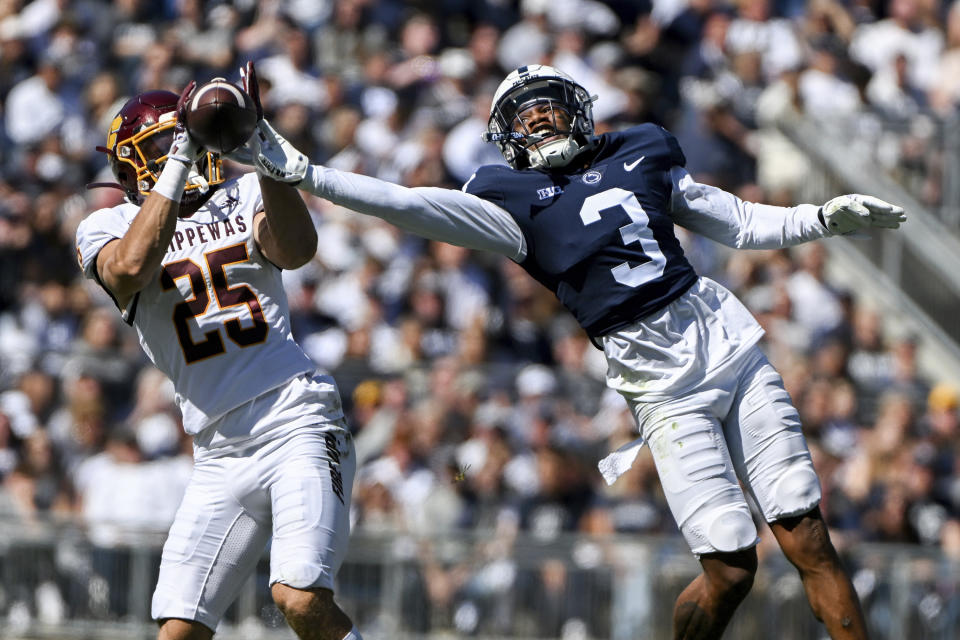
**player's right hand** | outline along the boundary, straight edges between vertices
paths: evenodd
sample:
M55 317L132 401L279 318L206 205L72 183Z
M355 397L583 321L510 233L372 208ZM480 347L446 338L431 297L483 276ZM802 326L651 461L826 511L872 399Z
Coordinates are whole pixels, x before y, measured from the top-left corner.
M199 144L191 138L186 126L186 113L188 104L196 87L196 81L192 81L183 89L177 104L177 117L172 143L167 155L167 159L181 161L186 164L191 164L196 160L201 148Z
M848 194L831 199L821 207L820 211L825 226L835 235L847 234L869 227L896 229L907 219L902 207L888 203L880 199L871 196L856 194Z

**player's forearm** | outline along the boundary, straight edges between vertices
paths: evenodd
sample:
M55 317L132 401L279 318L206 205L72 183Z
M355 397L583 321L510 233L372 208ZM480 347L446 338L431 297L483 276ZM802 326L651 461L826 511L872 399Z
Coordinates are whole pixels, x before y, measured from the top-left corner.
M159 266L173 235L179 210L179 203L158 194L151 194L147 199L132 223L129 231L118 243L115 259L122 275L136 279L147 279Z
M421 204L410 188L367 176L338 170L318 165L311 165L305 178L297 187L352 210L386 219L391 222L404 221L407 213L414 212Z
M116 247L99 272L105 284L119 299L131 295L146 286L159 268L174 233L179 212L180 200L189 169L184 163L170 161L165 166L159 180L144 202L125 235L116 243Z
M518 261L526 255L526 247L522 233L509 214L473 195L450 189L426 187L410 188L366 176L315 165L310 167L305 178L298 187L325 199L358 212L379 217L403 229L424 237L474 249L496 252Z
M749 202L738 199L739 218L742 223L736 245L738 249L772 249L788 247L829 236L829 232L820 221L818 215L819 206L803 204L792 207L782 207Z
M287 269L295 269L309 262L316 254L318 236L309 212L299 192L292 186L260 175L259 180L264 208L272 242L268 250L270 259L277 265Z

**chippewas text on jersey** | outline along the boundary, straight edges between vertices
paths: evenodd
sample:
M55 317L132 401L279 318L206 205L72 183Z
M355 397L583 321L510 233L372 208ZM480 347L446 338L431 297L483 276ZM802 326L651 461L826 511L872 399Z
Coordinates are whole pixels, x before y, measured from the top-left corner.
M183 250L184 246L191 248L196 244L200 245L247 232L247 226L242 217L238 215L232 219L226 218L219 220L215 220L207 224L202 224L175 231L174 235L168 248L167 255Z

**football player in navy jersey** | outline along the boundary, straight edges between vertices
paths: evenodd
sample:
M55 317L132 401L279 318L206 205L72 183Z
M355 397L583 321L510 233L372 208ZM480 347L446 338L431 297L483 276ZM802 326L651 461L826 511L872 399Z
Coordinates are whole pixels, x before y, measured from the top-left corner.
M857 595L831 542L818 506L821 492L796 412L779 376L757 345L763 331L748 310L724 287L696 273L684 256L674 231L675 224L741 250L779 248L870 227L897 228L905 219L903 209L869 196L841 195L820 206L778 207L746 202L720 189L696 182L684 168L685 158L674 136L659 126L645 124L620 132L595 136L590 95L569 76L550 66L530 65L511 72L495 93L486 140L498 144L509 166L481 166L460 191L438 188L409 188L313 164L264 122L252 140L253 163L265 174L358 212L374 215L427 238L499 253L512 259L557 295L605 355L608 363L607 384L623 395L637 419L641 438L606 457L599 465L608 483L629 468L643 442L650 445L668 503L684 537L704 570L678 597L674 611L674 638L719 638L738 604L750 589L757 567L757 532L741 484L751 494L787 557L798 569L812 610L834 639L868 637Z

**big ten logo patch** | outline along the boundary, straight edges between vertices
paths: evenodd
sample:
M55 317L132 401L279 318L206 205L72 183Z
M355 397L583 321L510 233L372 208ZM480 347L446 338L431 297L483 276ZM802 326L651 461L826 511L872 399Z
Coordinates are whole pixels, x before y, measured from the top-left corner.
M537 191L540 201L563 193L563 189L558 185L554 185L552 186L540 189Z

